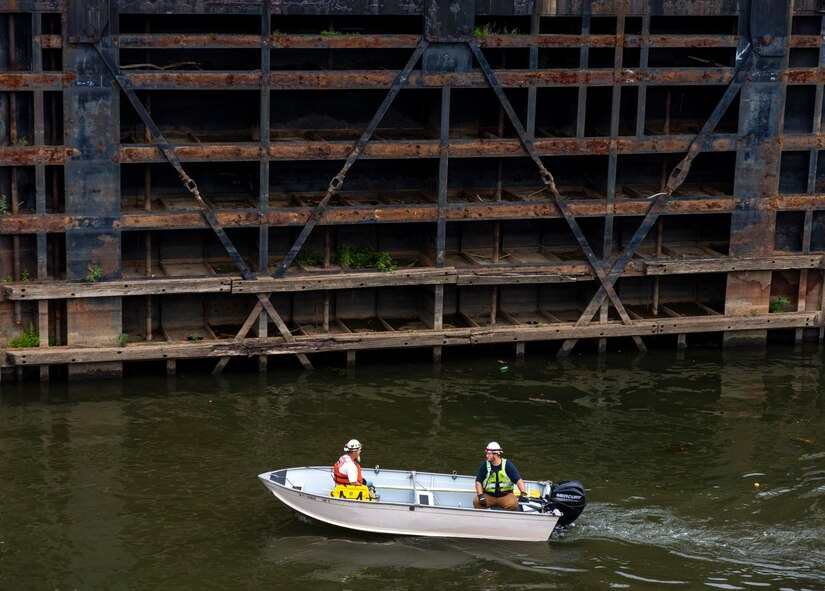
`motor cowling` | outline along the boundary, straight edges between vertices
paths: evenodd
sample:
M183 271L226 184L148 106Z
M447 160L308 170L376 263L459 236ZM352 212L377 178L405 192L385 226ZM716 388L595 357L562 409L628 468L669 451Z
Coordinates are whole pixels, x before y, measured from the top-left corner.
M584 509L586 504L585 494L583 485L577 481L561 481L551 487L549 498L546 508L547 512L557 508L562 514L558 521L558 525L563 527L573 523L577 519Z

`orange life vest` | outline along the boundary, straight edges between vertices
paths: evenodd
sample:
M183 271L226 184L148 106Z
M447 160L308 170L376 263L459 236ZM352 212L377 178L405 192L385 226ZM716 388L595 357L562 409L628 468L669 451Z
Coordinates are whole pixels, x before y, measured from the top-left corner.
M343 454L333 466L333 477L336 484L342 484L346 485L353 484L363 484L364 482L361 472L360 464L352 459L348 454ZM357 470L357 480L355 483L351 483L347 474L341 470L345 462L353 462Z

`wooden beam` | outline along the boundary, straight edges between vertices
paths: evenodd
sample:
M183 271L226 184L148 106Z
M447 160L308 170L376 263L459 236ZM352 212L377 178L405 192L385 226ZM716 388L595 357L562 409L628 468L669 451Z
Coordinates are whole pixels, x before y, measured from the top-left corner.
M259 318L263 308L262 302L258 301L255 305L237 334L232 341L239 342L244 339L255 322ZM224 356L216 365L212 372L213 375L217 375L221 374L224 368L228 363L231 358L228 356Z
M261 277L254 280L233 280L231 288L232 294L311 291L335 289L350 289L395 286L452 284L456 283L456 270L452 267L440 269L429 268L397 270L389 273L369 272L317 274L294 277L289 276L277 279L270 277Z
M705 305L698 301L694 303L701 309L707 313L707 314L717 316L724 316L721 313Z
M693 258L686 260L667 261L659 259L645 261L644 266L646 275L664 275L744 271L802 269L820 268L823 261L823 255L780 255L768 257L750 257L746 258L732 257Z
M195 278L167 279L139 279L124 281L111 281L87 283L66 282L32 283L18 283L3 285L4 298L12 300L39 300L107 297L193 293L229 293L232 288L232 279L228 277L199 279Z
M715 317L688 317L641 321L628 326L614 321L604 325L576 326L572 323L556 324L541 327L509 326L447 329L440 331L422 330L391 333L387 332L315 335L294 337L289 342L277 337L265 339L246 339L236 344L232 338L214 342L141 343L120 347L58 347L4 350L3 366L19 366L49 364L69 364L166 359L218 358L228 356L299 354L326 351L336 351L487 344L520 341L530 342L569 339L639 336L661 334L683 334L718 331L740 331L766 329L806 328L819 326L820 313L801 313L767 314L735 318Z

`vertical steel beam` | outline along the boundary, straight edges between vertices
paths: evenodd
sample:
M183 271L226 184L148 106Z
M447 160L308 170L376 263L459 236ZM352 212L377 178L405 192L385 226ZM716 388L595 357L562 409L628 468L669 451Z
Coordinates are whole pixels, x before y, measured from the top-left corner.
M270 40L271 34L271 0L262 0L261 31L261 82L259 123L260 145L259 186L259 208L262 220L266 218L269 208L270 162L269 164L268 150L270 143L270 112L271 88L270 84L271 56ZM259 258L258 263L259 273L268 274L269 242L269 229L267 225L262 223L259 230Z
M262 221L266 219L269 209L270 164L269 158L271 93L270 82L271 58L270 40L271 34L271 0L262 0L261 29L261 83L259 128L261 149L260 150L259 177L259 209ZM258 269L260 274L268 274L269 246L269 226L262 222L259 228L259 238ZM268 320L266 315L259 314L258 333L258 338L266 338L268 334ZM258 359L259 371L267 371L267 355L261 355Z
M10 145L15 145L18 141L18 115L17 94L13 91L8 93L9 99L8 114L9 112L8 133ZM10 71L17 71L18 67L16 53L16 24L17 14L8 14L8 62ZM10 203L12 215L19 213L18 177L17 166L11 166L9 170L10 178ZM20 261L20 236L16 234L12 236L12 253L13 275L15 281L20 281L22 277ZM15 300L14 305L15 323L19 325L23 323L21 303ZM20 379L21 370L17 369L17 374Z
M734 195L737 205L732 214L731 222L730 255L737 257L772 256L775 239L775 210L762 207L778 190L781 156L782 119L783 73L788 64L787 37L790 14L788 5L770 0L751 0L749 23L743 23L743 36L751 43L753 66L752 74L742 87L739 118ZM727 277L725 314L729 316L747 316L751 310L768 308L770 297L771 271L745 273L729 273ZM767 330L725 332L723 345L750 344L763 344L767 337Z
M797 312L804 312L807 308L807 296L809 276L809 269L802 269L800 272L800 279L797 294ZM810 254L810 248L813 214L812 210L809 209L805 211L802 238L802 254ZM804 338L805 328L797 328L795 331L795 341L797 344L802 342Z
M91 229L66 229L66 257L67 279L77 281L83 280L93 268L99 269L106 278L119 278L121 274L121 256L120 231L112 224L120 215L120 171L117 163L119 150L119 94L111 75L90 43L98 43L100 54L117 64L117 48L112 45L112 27L117 27L116 5L108 0L89 0L85 2L67 4L67 36L86 42L67 46L64 69L73 76L63 94L65 121L65 147L76 149L80 157L67 159L65 166L66 214L74 217L82 228L85 221ZM122 305L121 298L67 299L68 346L114 344L117 336L122 330ZM107 363L80 366L69 365L70 379L91 375L120 376L121 363Z
M538 67L538 58L539 50L537 41L540 33L540 3L537 2L534 13L531 18L531 40L529 52L529 69L534 72ZM535 137L535 124L537 113L537 89L536 85L531 83L528 89L526 124L526 130L529 137Z
M438 176L438 213L436 247L436 267L440 268L444 267L445 261L446 227L446 213L448 189L449 163L449 145L450 123L451 90L449 85L445 85L442 89L441 99L440 120L439 171Z
M602 251L604 268L609 267L612 259L614 227L614 217L612 213L615 204L617 167L617 144L619 128L619 119L621 104L622 87L619 81L623 62L624 32L625 28L624 5L620 4L617 10L614 51L614 83L611 96L611 108L606 195L607 212L604 218L604 227ZM608 321L609 305L606 299L601 306L599 322L603 324ZM602 337L599 341L599 353L606 352L607 339ZM647 351L640 337L636 336L634 340L639 351Z
M816 86L813 117L812 132L812 136L816 137L820 132L822 124L823 98L825 94L824 86L822 82L817 82ZM818 151L816 147L811 147L810 152L809 174L808 178L807 192L813 195L816 191L816 180L818 172ZM821 70L825 68L825 44L820 44L818 58L818 68ZM820 32L820 38L825 39L825 17L821 17Z
M639 71L644 73L648 70L650 42L650 4L646 2L642 19L641 43L640 54ZM648 86L647 82L643 80L637 85L638 91L636 118L636 138L641 140L645 135L646 111L646 99Z
M446 232L446 212L448 191L449 163L450 114L451 106L451 87L447 83L442 89L440 107L439 171L438 176L438 216L436 238L436 267L443 268L445 264ZM441 330L443 326L444 285L436 285L434 291L433 330ZM434 347L433 352L434 360L441 360L441 347Z
M585 138L586 120L587 96L587 87L586 83L582 81L579 85L578 90L577 115L576 126L576 138ZM580 50L580 60L579 71L585 71L588 69L589 61L589 42L583 44ZM582 23L581 34L583 39L589 39L590 31L590 14L586 13L582 15ZM590 3L588 2L582 5L583 10L590 10Z
M42 30L42 13L35 11L32 15L31 29L33 42L31 50L32 60L32 71L38 73L43 71L42 47L39 41ZM33 98L34 120L33 138L35 147L45 145L44 100L44 92L35 90ZM44 164L35 164L35 210L38 215L46 215L46 173ZM36 239L37 276L40 281L47 281L47 234L43 232L37 232ZM49 301L40 299L37 303L38 309L38 334L41 335L40 342L41 347L49 347ZM40 381L49 381L49 366L39 366Z

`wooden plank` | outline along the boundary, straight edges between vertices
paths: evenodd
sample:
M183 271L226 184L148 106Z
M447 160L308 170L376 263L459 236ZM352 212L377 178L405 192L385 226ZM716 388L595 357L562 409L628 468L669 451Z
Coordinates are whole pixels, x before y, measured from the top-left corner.
M823 261L823 255L779 255L767 258L763 257L753 257L743 258L733 257L693 258L689 260L663 261L665 260L648 261L644 262L645 274L650 275L665 275L746 271L802 269L820 268Z
M233 339L234 342L241 342L246 336L254 323L258 320L263 309L262 302L258 301L253 308L242 327ZM218 362L212 372L213 375L220 375L231 358L228 356L224 356ZM214 337L214 333L209 328L209 331Z
M556 323L563 323L563 321L562 321L554 315L548 311L544 310L539 310L539 314L551 322Z
M670 334L731 331L740 331L785 328L801 328L817 326L819 321L819 313L784 313L782 314L765 314L732 318L723 316L689 317L660 321L660 334Z
M684 318L684 316L676 312L667 306L663 305L660 305L660 310L666 314L664 315L666 315L672 318Z
M713 257L718 258L725 257L726 255L707 246L699 244L698 247L701 251Z
M567 283L593 280L594 276L589 265L564 265L558 267L554 266L546 266L543 271L527 270L522 271L516 266L506 269L484 270L462 270L457 273L457 284L461 286L473 285L524 284ZM556 271L560 267L566 270Z
M626 308L629 316L635 321L642 320L644 320L644 317L643 317L629 308Z
M520 322L510 314L507 312L503 310L499 310L499 312L500 316L506 320L511 324L515 326L516 325L522 325L525 324Z
M213 342L131 344L126 347L58 347L5 350L4 366L18 366L65 363L70 364L164 359L209 358L240 355L260 355L299 354L323 351L335 351L485 344L518 340L529 341L635 336L658 334L682 334L715 331L739 331L765 329L816 327L820 320L820 313L784 313L732 318L702 317L687 317L653 321L644 321L628 326L615 321L604 325L576 326L572 323L538 327L509 326L492 328L465 328L436 331L423 330L395 333L389 332L300 336L288 342L281 338L249 339L235 344L231 338Z
M382 317L379 316L378 318L380 322L385 329L386 330L390 332L396 332L394 328Z
M719 316L723 316L724 315L715 310L705 305L700 302L696 301L695 303L697 306L708 314L711 315Z
M463 311L459 311L458 315L471 327L477 328L481 326L475 321L464 313Z
M85 283L62 282L38 283L16 283L4 285L3 291L5 299L18 300L34 300L57 299L90 298L183 293L205 293L230 292L232 287L232 278L219 278L155 279Z
M270 277L262 277L255 280L233 280L231 289L233 294L311 291L334 289L352 289L390 286L456 284L456 270L452 268L434 269L436 268L397 270L389 273L373 272L340 273L298 277L285 277L277 279Z

